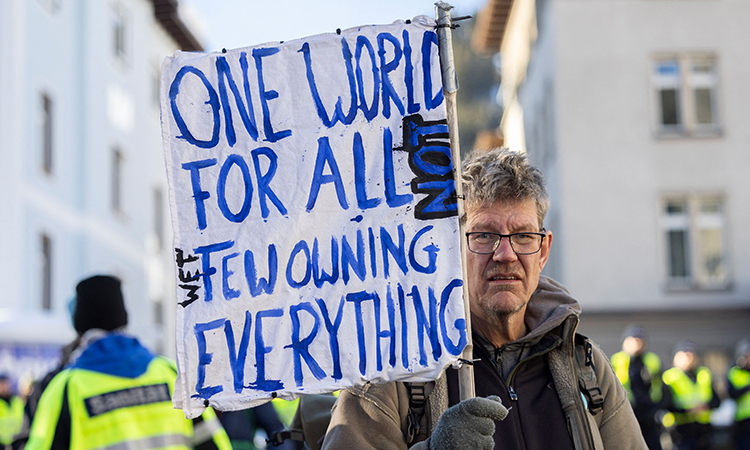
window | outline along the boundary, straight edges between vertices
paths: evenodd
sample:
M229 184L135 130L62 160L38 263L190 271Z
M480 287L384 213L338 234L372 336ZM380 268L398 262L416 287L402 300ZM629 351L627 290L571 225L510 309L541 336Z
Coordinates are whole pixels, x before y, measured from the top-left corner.
M41 101L41 145L42 167L45 172L49 174L52 173L53 167L53 106L51 98L46 94L42 94Z
M681 123L681 118L679 115L679 94L681 82L679 64L678 60L668 60L658 63L657 70L658 93L660 105L660 123L664 128L673 127L678 127Z
M50 12L54 14L55 13L56 13L60 10L61 6L62 0L39 0L39 3Z
M687 288L704 289L728 287L727 253L724 212L724 203L720 195L677 195L665 198L663 202L662 217L666 255L666 271L668 288L683 289Z
M117 4L112 8L112 48L115 56L122 59L126 58L127 54L127 50L128 27L127 18L121 5Z
M157 248L161 250L163 248L164 240L164 197L161 188L154 188L153 193L153 203L154 201L153 210L154 217L153 224L153 230L156 237Z
M664 136L675 135L716 136L720 131L717 102L717 65L714 57L706 55L680 55L659 58L655 61L652 80L654 88L656 109L655 113L657 134Z
M152 71L152 79L151 84L152 82L151 90L152 104L157 107L159 106L160 98L160 81L161 83L160 75L161 77L160 69L157 68Z
M671 280L689 280L690 274L688 248L689 220L687 213L687 206L684 200L668 200L665 207L667 243L668 267L668 275Z
M164 323L164 316L163 303L160 298L153 302L154 314L154 323L160 325Z
M120 149L115 148L113 152L111 182L111 205L113 210L119 212L123 212L122 197L122 187L124 159Z
M715 102L716 80L714 64L712 60L706 59L697 59L690 62L690 83L692 87L694 106L696 127L706 127L706 131L711 131L711 129L715 123L715 115L716 109Z
M43 233L41 236L41 288L41 304L43 310L50 310L52 307L52 243L50 237Z

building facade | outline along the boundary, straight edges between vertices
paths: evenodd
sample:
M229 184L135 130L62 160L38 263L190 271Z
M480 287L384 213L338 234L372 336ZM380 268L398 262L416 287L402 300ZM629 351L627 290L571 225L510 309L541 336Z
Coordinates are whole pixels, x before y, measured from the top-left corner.
M113 0L92 2L81 0L7 0L0 3L0 137L0 191L5 192L0 198L0 277L3 287L0 297L0 370L18 377L28 372L37 377L56 359L60 347L75 338L68 306L79 280L94 274L113 274L121 278L129 316L129 330L154 351L173 355L174 283L167 187L161 141L158 89L162 60L176 50L201 50L201 46L178 16L177 2L165 0Z
M583 319L579 331L594 338L609 355L620 349L621 333L628 324L638 322L650 332L650 345L670 367L673 347L680 339L694 339L712 367L724 372L733 360L735 343L750 332L750 237L743 231L750 218L750 192L747 174L750 170L750 111L746 106L750 98L750 60L745 57L750 3L740 0L698 0L682 2L659 0L490 0L480 15L474 44L486 51L501 52L503 118L500 127L508 147L525 150L546 175L553 205L546 222L554 234L552 257L545 272L564 283L583 306Z

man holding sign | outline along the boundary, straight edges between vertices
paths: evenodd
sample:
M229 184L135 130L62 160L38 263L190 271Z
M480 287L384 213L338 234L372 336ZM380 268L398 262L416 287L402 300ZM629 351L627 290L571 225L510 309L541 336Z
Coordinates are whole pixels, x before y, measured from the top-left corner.
M469 340L462 299L463 283L456 193L435 21L424 16L387 25L362 26L280 43L272 43L209 54L178 52L164 62L161 91L162 124L174 231L177 294L176 330L179 373L174 401L191 419L210 406L225 412L253 407L274 398L291 399L302 394L326 393L373 381L430 381L455 362Z
M448 369L435 382L422 385L398 382L358 386L343 392L335 406L323 449L404 449L413 444L411 448L428 449L554 448L559 449L646 449L645 445L625 392L615 375L605 355L585 338L574 333L579 321L580 307L562 286L540 274L549 257L553 233L542 228L549 201L542 174L521 154L500 149L472 155L464 164L463 175L466 211L468 289L474 341L474 374L477 397L459 402L456 370Z

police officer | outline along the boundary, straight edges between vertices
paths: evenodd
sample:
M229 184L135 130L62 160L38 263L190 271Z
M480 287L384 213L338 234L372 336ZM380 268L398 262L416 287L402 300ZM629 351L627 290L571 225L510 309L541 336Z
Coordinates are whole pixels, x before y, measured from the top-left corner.
M647 335L645 329L637 325L628 326L623 334L622 350L611 357L612 364L619 379L628 392L628 397L632 405L646 443L650 450L661 450L660 438L662 429L660 422L656 419L656 415L661 405L662 397L661 360L655 353L647 351Z
M735 400L736 404L734 431L735 448L739 450L750 450L750 337L742 340L738 343L736 351L736 365L729 370L728 375L727 391L730 397Z
M206 409L203 415L191 421L185 418L182 412L172 408L171 398L176 378L176 369L172 361L152 354L137 339L122 332L122 328L128 323L119 280L110 276L95 276L82 281L77 285L74 325L80 336L80 344L66 368L55 376L42 394L32 425L26 450L118 448L152 449L156 448L187 449L193 448L226 450L231 449L228 437L212 409Z
M711 371L707 368L698 365L697 345L689 341L683 341L676 346L673 359L674 367L664 372L662 378L666 387L664 407L673 414L675 426L673 436L677 450L698 450L710 448L713 429L710 422L710 410L719 407L720 401L713 388Z
M24 412L24 402L22 398L13 394L12 384L9 377L5 374L0 374L0 448L9 448L14 442L15 437L21 430L23 422Z

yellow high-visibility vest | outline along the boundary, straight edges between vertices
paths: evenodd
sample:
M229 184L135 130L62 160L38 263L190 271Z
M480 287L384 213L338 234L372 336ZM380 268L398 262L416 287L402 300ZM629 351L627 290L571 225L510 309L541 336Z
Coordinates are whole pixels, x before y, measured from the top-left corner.
M12 396L9 403L4 400L0 399L0 445L9 445L13 442L14 438L21 430L23 423L24 409L25 403L20 397Z
M161 357L155 357L149 364L145 373L135 378L120 377L83 369L72 368L63 371L54 378L45 390L40 400L37 414L32 425L26 450L48 450L51 446L64 403L70 411L70 450L111 449L193 449L196 444L213 439L221 450L231 450L230 441L213 410L208 407L202 416L203 420L194 427L193 421L185 418L182 411L173 409L171 400L176 373L172 363Z
M645 352L643 356L644 365L651 376L651 384L649 392L649 396L652 402L656 403L660 401L662 397L662 383L659 374L661 370L661 362L659 357L655 354L651 352ZM623 351L620 351L612 356L611 361L617 377L626 389L628 393L628 397L632 404L634 400L629 377L629 367L631 356Z
M665 384L671 388L673 400L676 406L682 409L691 409L710 402L713 395L712 390L712 379L710 371L705 367L701 367L697 370L696 377L696 382L694 382L680 369L674 367L664 372L662 377ZM696 423L708 424L710 421L710 411L706 410L701 412L692 413L688 412L682 413L674 413L674 421L676 425L680 425L690 423Z
M299 403L299 399L295 399L290 401L278 398L272 400L272 404L280 420L285 427L289 427L296 412Z
M737 389L740 389L750 385L750 371L734 366L729 370L728 377L729 382ZM739 421L750 418L750 390L741 396L740 398L736 399L736 404L735 421L739 422Z

